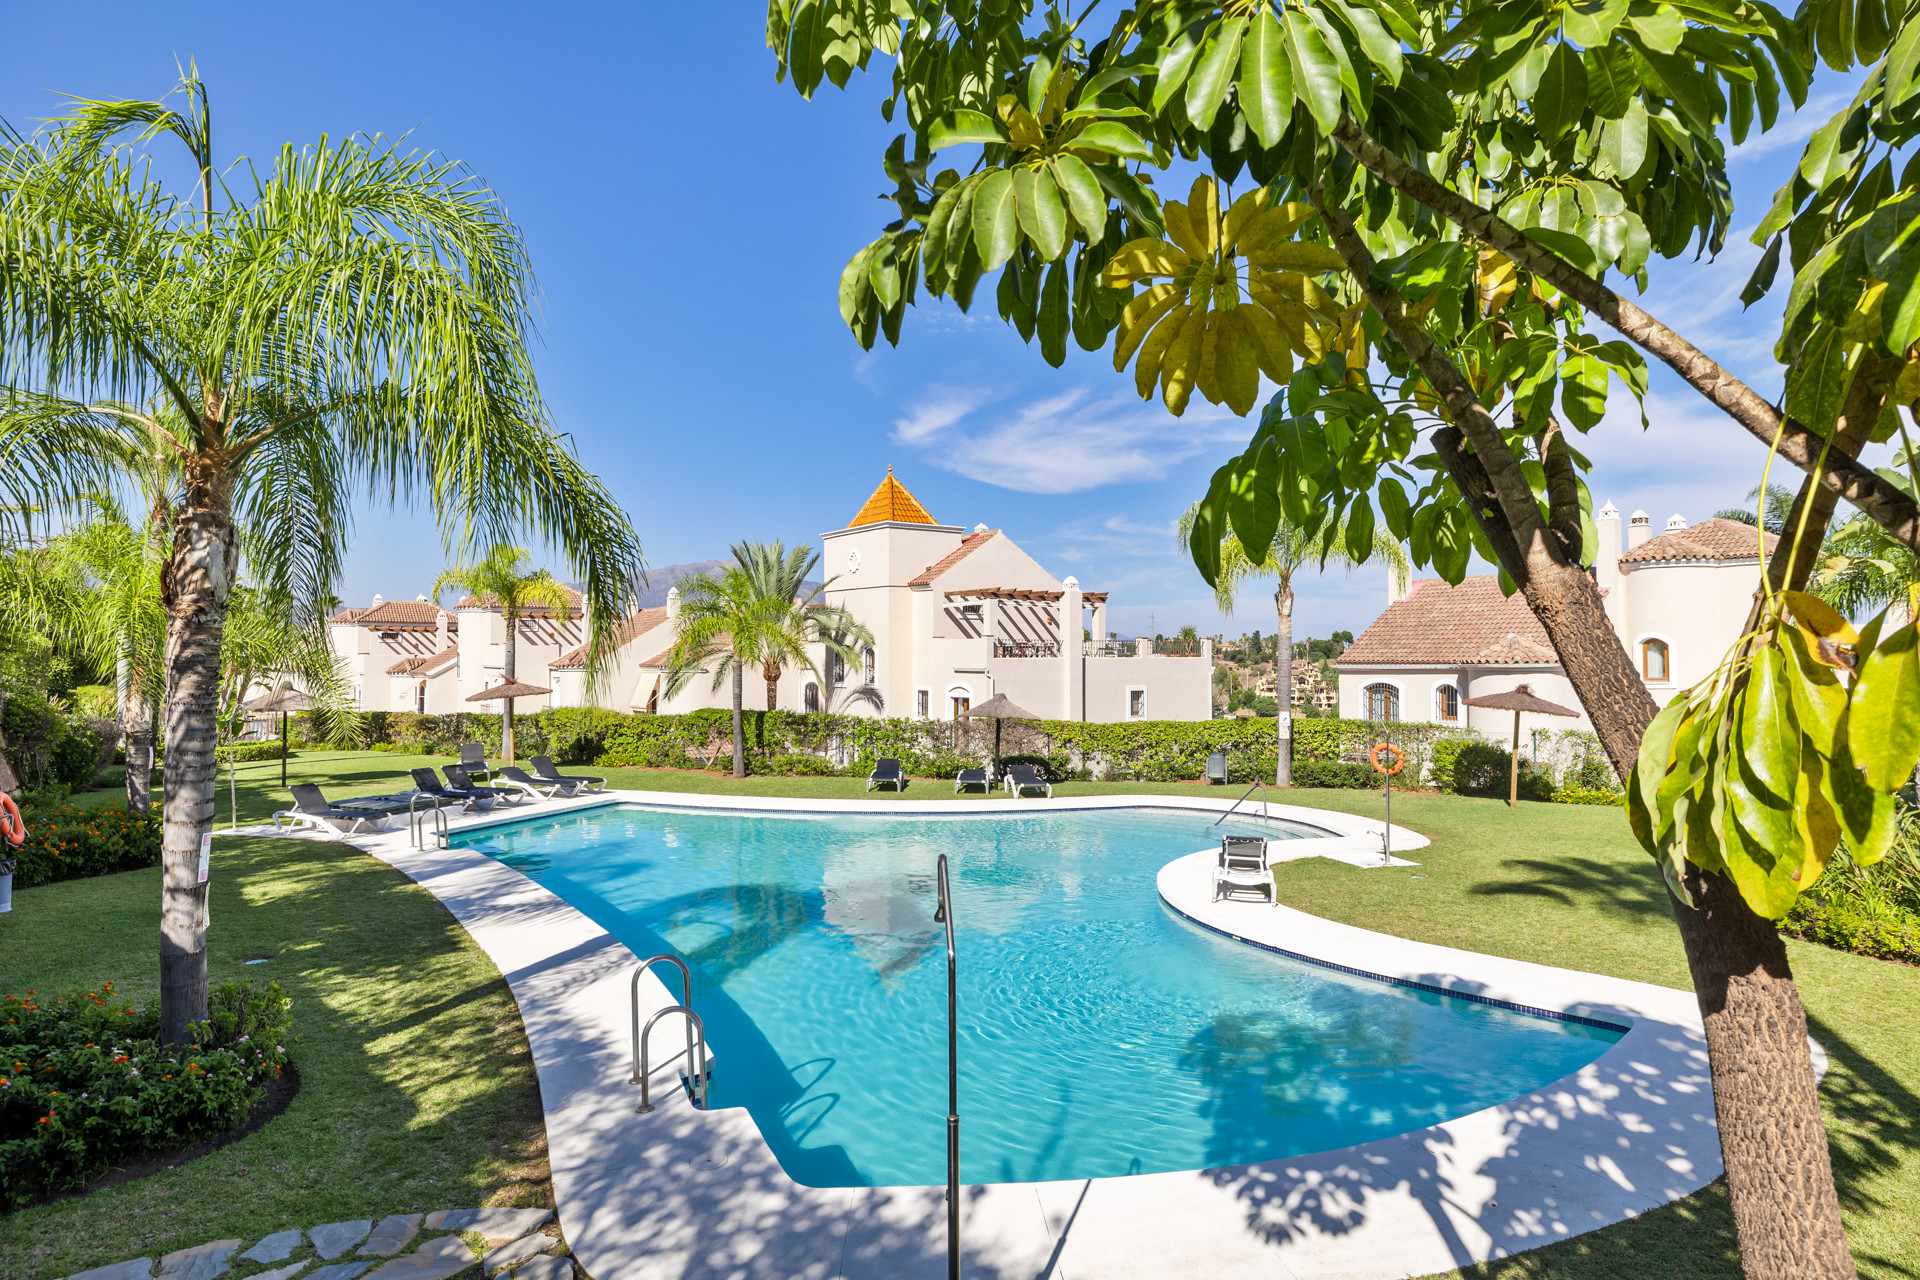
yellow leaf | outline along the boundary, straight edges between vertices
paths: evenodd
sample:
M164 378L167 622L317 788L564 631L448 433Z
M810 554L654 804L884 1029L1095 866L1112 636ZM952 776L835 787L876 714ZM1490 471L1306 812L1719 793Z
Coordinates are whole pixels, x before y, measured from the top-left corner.
M1479 253L1478 264L1479 272L1478 295L1482 313L1490 315L1502 310L1516 291L1518 282L1517 270L1511 261L1495 250L1487 249Z
M1076 84L1078 67L1070 63L1056 70L1054 77L1048 88L1042 107L1041 120L1050 126L1058 120Z
M1272 246L1256 254L1249 254L1249 261L1264 269L1318 274L1329 271L1345 271L1344 259L1331 247L1308 242L1286 241Z
M1299 202L1288 202L1281 205L1265 209L1242 226L1236 246L1241 253L1250 255L1288 240L1302 226L1315 215L1311 204Z
M1878 340L1882 331L1881 304L1888 287L1885 282L1875 282L1862 293L1841 328L1841 335L1851 341L1860 342L1872 342Z
M1188 207L1177 201L1168 201L1162 207L1162 215L1168 238L1191 258L1197 260L1204 259L1210 256L1204 246L1204 240L1193 228Z
M1205 316L1201 336L1199 361L1195 377L1196 386L1209 402L1219 404L1223 399L1218 379L1216 366L1219 347L1225 328L1225 312L1213 311Z
M1161 390L1163 402L1176 417L1182 416L1190 398L1199 362L1201 343L1205 328L1206 314L1190 311L1185 317L1176 336L1168 348L1161 369Z
M1804 860L1790 878L1803 893L1818 879L1842 837L1840 822L1824 793L1822 774L1829 764L1816 751L1803 746L1801 757L1802 771L1797 783L1793 818L1805 850Z
M1114 352L1114 367L1116 371L1122 370L1156 322L1179 303L1182 291L1177 284L1163 282L1138 295L1128 303L1119 322Z
M1854 646L1859 643L1859 635L1849 620L1825 602L1804 592L1789 590L1782 593L1801 627L1819 637Z
M1269 291L1255 290L1251 300L1267 309L1273 316L1281 332L1295 353L1311 363L1317 363L1324 358L1326 351L1325 342L1310 314L1295 301Z
M1005 94L998 101L999 116L1008 127L1010 139L1017 149L1033 149L1042 146L1045 140L1044 131L1029 110L1012 94Z
M1255 285L1292 300L1304 308L1321 314L1331 321L1337 321L1342 312L1330 294L1309 277L1292 272L1274 272L1256 271L1254 275Z
M1271 313L1260 305L1245 305L1235 309L1247 334L1252 340L1258 355L1260 369L1274 382L1283 385L1291 378L1293 365L1292 351Z
M1203 175L1196 179L1190 191L1188 206L1188 221L1195 236L1204 248L1202 256L1211 257L1218 251L1220 238L1218 188L1212 176Z
M1912 405L1920 398L1920 360L1911 360L1901 370L1895 382L1892 397L1897 404Z
M1192 260L1173 245L1153 240L1136 240L1124 246L1114 255L1102 272L1102 282L1109 287L1119 287L1141 278L1157 276L1179 276L1193 267Z
M1260 371L1258 341L1244 317L1261 313L1259 307L1245 306L1218 313L1221 331L1216 341L1214 375L1226 403L1233 413L1243 417L1252 409L1258 398Z
M1141 345L1135 371L1137 393L1144 399L1150 399L1154 388L1159 380L1165 356L1174 339L1182 332L1187 319L1192 313L1191 308L1182 304L1176 306L1154 326Z
M1260 214L1266 209L1271 198L1271 187L1261 186L1239 197L1228 210L1224 220L1223 242L1226 254L1233 253L1243 230Z

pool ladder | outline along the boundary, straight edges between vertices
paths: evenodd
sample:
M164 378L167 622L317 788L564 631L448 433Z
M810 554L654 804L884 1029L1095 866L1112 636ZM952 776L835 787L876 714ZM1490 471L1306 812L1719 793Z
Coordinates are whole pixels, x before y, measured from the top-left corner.
M689 966L679 957L668 952L649 957L640 963L633 973L630 987L633 1031L631 1084L638 1083L641 1088L641 1100L635 1111L644 1114L655 1109L650 1097L649 1060L651 1029L661 1018L680 1013L686 1018L688 1072L681 1075L690 1098L698 1109L707 1110L711 1064L702 1021L691 1009L691 978ZM639 988L641 979L656 963L669 962L679 969L682 984L683 1002L654 1012L642 1029L640 1019ZM697 1043L699 1050L698 1066L696 1070L694 1052Z
M438 800L427 796L430 809L423 811L415 808L424 794L416 790L409 800L409 824L413 848L428 848L428 840L437 848L447 848L450 844L450 829L445 813Z
M1266 788L1263 783L1256 782L1217 820L1214 826L1218 826L1234 813L1256 790L1261 793L1262 801L1262 820L1269 820L1268 799Z

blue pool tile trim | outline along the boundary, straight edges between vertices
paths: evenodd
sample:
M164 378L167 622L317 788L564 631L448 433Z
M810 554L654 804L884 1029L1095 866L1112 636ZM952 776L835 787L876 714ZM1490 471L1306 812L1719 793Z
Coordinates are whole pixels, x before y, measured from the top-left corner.
M1515 1011L1543 1018L1624 1034L1631 1030L1630 1026L1562 1011L1544 1009L1404 978L1395 977L1339 964L1248 938L1207 923L1181 910L1162 896L1162 903L1178 916L1203 929L1238 942L1301 962L1383 983Z

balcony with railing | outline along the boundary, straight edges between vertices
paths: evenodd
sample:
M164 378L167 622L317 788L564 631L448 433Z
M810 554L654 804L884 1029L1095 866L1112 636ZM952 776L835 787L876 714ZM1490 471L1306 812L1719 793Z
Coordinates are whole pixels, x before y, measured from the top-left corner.
M993 656L997 658L1057 658L1062 655L1059 642L1011 640L995 638Z

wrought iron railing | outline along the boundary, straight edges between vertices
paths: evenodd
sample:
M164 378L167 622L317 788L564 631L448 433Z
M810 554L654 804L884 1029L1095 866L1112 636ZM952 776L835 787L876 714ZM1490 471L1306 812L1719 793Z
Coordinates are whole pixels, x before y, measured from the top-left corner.
M999 658L1007 657L1018 658L1056 658L1060 656L1060 647L1059 642L1015 641L996 639L994 645L994 657Z

